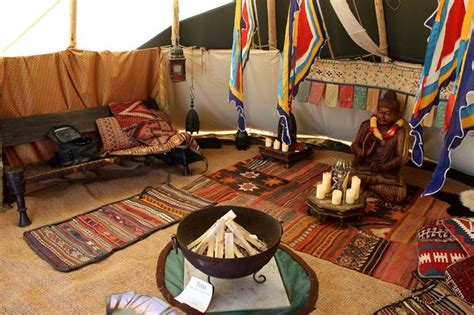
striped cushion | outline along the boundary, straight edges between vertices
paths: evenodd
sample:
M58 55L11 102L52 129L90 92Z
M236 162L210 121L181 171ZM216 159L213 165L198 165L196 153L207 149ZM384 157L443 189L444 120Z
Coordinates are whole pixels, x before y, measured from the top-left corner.
M100 118L96 120L96 124L102 141L104 151L113 151L127 149L139 145L139 143L130 139L128 135L122 130L116 118L114 117L107 117L105 118Z

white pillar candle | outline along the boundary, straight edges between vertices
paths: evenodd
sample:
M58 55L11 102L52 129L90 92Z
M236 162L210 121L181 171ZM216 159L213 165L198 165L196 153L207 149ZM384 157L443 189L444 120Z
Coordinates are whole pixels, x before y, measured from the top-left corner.
M342 200L342 191L340 190L334 190L332 194L332 199L331 203L334 205L340 205Z
M355 195L353 190L349 188L349 189L346 190L346 195L345 202L348 204L354 204L355 200Z
M282 152L288 152L289 148L289 145L285 143L282 143Z
M342 186L343 189L346 189L348 185L349 175L348 173L344 179Z
M265 140L265 147L272 147L272 138L268 137L266 137Z
M273 143L273 149L278 150L280 150L280 142L277 140L276 139Z
M319 199L324 199L325 197L325 188L322 183L316 186L316 198Z
M354 197L356 201L357 200L359 199L360 191L361 179L357 176L353 176L352 179L351 184L351 188L354 193Z
M331 186L331 176L332 176L331 172L324 172L323 175L322 183L325 189L325 192L328 193L330 192Z

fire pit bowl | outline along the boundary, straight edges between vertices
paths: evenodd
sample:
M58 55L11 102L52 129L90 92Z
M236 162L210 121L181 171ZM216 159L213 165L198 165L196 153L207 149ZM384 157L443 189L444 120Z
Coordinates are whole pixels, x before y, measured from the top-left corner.
M207 275L218 278L231 279L239 278L254 274L267 264L274 255L280 243L282 232L282 228L278 220L271 216L263 212L249 208L234 206L217 206L207 208L192 213L182 220L178 226L176 236L171 237L177 250L178 246L186 259L196 268ZM237 216L235 221L248 231L256 236L266 244L268 249L255 255L245 257L229 259L209 257L204 255L197 254L188 249L186 246L199 237L221 217L232 209Z

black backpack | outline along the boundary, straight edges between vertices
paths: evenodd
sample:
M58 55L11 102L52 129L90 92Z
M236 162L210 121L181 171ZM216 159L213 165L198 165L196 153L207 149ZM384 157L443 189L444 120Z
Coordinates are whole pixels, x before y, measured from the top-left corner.
M52 166L69 166L86 162L95 159L99 156L99 153L97 141L89 137L83 137L77 129L69 125L64 125L66 126L54 127L48 133L48 137L52 139L58 146L58 148L54 155L52 162Z

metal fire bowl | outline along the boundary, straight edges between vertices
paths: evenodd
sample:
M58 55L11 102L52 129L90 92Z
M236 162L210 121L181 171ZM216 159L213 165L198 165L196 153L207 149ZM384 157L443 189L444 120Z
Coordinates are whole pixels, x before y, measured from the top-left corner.
M197 211L190 214L179 223L177 230L177 235L172 237L176 250L178 246L186 259L196 268L209 276L218 278L231 279L244 277L255 273L268 263L275 253L279 245L282 234L282 228L278 220L263 212L249 208L234 206L216 206ZM221 217L230 210L233 210L237 216L235 221L251 233L257 235L261 240L267 244L268 249L255 255L239 258L227 259L210 257L203 255L198 255L187 248L187 245L199 237Z

